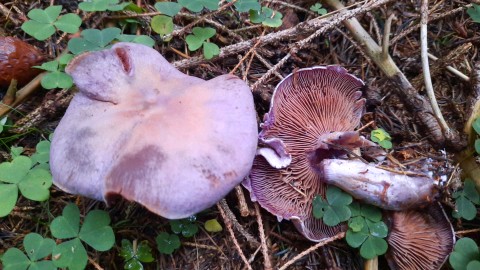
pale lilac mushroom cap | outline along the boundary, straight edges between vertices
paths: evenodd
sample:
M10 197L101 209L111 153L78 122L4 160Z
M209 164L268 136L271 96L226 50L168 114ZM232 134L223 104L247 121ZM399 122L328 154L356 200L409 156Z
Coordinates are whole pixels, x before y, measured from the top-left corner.
M66 69L79 89L54 134L51 151L51 166L54 183L63 190L110 203L119 197L138 202L153 212L167 218L175 219L187 217L211 206L223 197L249 173L255 153L257 142L257 130L256 117L251 91L243 81L232 75L223 75L207 81L183 74L166 61L157 51L146 46L129 43L117 43L111 49L83 54L75 58Z
M258 150L248 179L244 182L244 186L250 190L252 200L258 201L261 206L279 218L292 220L299 231L308 239L316 241L332 236L340 230L340 226L332 227L324 225L322 221L312 216L312 200L316 194L325 195L326 185L316 171L315 165L325 158L345 157L346 151L331 145L340 145L348 150L365 145L372 145L354 131L359 124L363 113L365 100L361 98L361 90L365 83L347 72L344 68L336 66L324 66L297 70L281 81L274 91L269 112L265 115L259 139L263 147Z

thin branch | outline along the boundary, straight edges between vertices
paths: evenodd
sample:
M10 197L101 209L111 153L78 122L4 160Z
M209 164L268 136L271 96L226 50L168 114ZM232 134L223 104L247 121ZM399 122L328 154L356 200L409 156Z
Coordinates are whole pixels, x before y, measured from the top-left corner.
M264 259L264 268L265 270L269 270L273 269L272 265L268 251L268 246L267 248L265 233L262 219L260 210L258 204L259 203L254 203L255 210L257 218L257 222L259 227L259 233L261 241L261 246L262 252Z
M342 238L345 237L345 232L341 232L332 237L328 238L327 238L321 241L315 245L302 252L283 265L283 266L278 269L280 270L284 270L291 265L305 256L323 246L329 243Z
M236 249L239 254L239 255L249 270L253 270L250 264L244 254L236 238L232 228L232 224L230 219L228 218L223 209L219 203L217 203L217 208L218 208L221 215L224 220L227 229L230 235Z
M389 54L388 52L389 46L389 42L391 30L391 25L392 21L396 18L394 13L392 13L387 19L385 23L384 30L383 38L382 43L382 57L383 59L387 59Z
M420 35L421 43L421 52L422 66L424 77L425 86L426 92L433 110L433 112L444 132L450 133L450 129L448 125L444 119L436 99L430 74L430 69L428 59L428 42L427 38L428 8L428 0L422 0L421 9L421 37Z
M469 82L470 80L470 78L458 70L453 67L449 65L445 68L453 74L460 78L461 79L466 82ZM429 53L428 52L428 57L433 60L435 61L439 59L439 58Z

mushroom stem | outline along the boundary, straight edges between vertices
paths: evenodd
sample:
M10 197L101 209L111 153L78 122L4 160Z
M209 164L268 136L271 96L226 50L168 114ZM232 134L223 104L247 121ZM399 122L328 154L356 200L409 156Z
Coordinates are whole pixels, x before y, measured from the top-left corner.
M384 170L376 167L372 164L366 164L360 161L351 160L325 159L316 166L322 176L323 181L336 186L351 194L355 198L384 209L393 210L403 210L419 206L432 201L436 195L437 191L437 183L431 178L425 175L408 173L402 174Z

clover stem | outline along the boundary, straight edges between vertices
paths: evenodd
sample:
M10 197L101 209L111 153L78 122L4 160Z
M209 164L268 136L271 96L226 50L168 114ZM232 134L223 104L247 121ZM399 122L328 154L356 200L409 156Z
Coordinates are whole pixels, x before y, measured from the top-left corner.
M378 270L378 258L377 256L372 259L366 260L364 264L364 270Z

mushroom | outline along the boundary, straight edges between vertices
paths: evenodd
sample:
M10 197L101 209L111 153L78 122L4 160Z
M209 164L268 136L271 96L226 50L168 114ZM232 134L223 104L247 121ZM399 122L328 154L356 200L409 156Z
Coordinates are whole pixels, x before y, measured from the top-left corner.
M323 159L316 167L321 175L324 182L338 187L349 193L355 198L384 209L393 210L404 210L421 206L430 203L436 197L438 190L437 182L427 175L408 172L399 172L389 171L378 168L374 165L365 163L357 160Z
M112 203L119 197L138 202L154 213L172 219L184 218L208 208L222 198L246 176L251 168L257 145L257 126L252 94L249 88L243 81L232 75L223 75L207 81L183 74L172 66L155 50L143 45L128 43L117 43L111 49L83 54L73 59L66 69L79 89L58 126L52 142L50 163L54 182L58 187L68 192Z
M351 75L343 68L336 66L320 66L295 71L279 83L273 94L269 112L265 116L259 136L260 141L264 146L258 150L249 177L243 184L250 192L252 200L257 201L266 210L277 216L279 220L284 219L292 220L299 231L307 238L313 241L319 241L338 232L342 227L328 227L320 220L314 218L312 214L312 200L316 194L325 195L326 185L314 165L326 158L342 157L354 147L373 145L353 131L359 124L364 110L365 100L361 98L361 90L364 85L362 81Z
M388 217L390 232L387 238L389 246L386 256L390 268L394 270L419 270L440 269L452 251L455 243L455 234L452 226L440 205L435 203L425 209L401 211L390 211Z
M29 82L32 78L39 74L42 71L31 67L41 63L44 59L43 55L33 46L19 39L12 37L0 37L0 88L7 88L13 79L17 80L19 86L22 86Z

